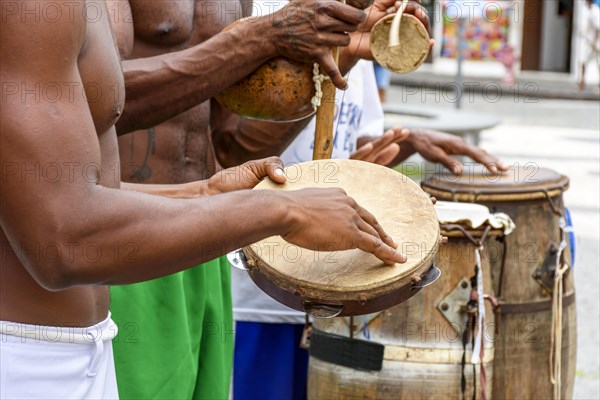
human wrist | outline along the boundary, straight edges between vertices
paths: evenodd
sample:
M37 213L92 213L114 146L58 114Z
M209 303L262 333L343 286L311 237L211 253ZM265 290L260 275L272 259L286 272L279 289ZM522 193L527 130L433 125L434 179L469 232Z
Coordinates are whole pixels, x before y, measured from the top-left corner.
M270 196L270 200L274 205L272 208L275 222L277 222L277 227L278 235L284 236L290 233L299 224L302 219L303 215L301 208L294 199L293 195L285 191L265 191L265 196Z
M243 39L246 41L250 38L256 38L256 51L268 59L275 57L281 54L278 43L281 43L281 29L277 27L278 16L279 12L273 14L257 17L248 18L247 20L243 22L247 30Z

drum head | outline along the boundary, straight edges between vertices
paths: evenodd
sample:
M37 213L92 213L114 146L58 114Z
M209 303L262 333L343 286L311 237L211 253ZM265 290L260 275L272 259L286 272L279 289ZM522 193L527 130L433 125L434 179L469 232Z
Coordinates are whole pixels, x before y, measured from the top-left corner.
M368 301L382 294L391 292L409 282L414 274L421 275L431 267L440 240L439 225L431 199L412 180L391 169L365 162L352 160L319 160L299 164L286 168L288 182L282 185L266 180L257 186L255 190L296 190L312 187L341 187L362 206L375 215L381 225L399 244L399 249L406 254L408 259L406 263L387 266L374 256L358 249L334 252L330 251L317 252L292 245L280 237L270 237L244 249L247 258L254 261L261 275L279 287L311 301L330 300L334 301L355 300ZM251 276L259 286L265 289L257 280L251 269ZM285 303L294 308L300 308L296 305ZM324 219L323 226L329 222ZM332 244L337 239L331 238Z
M460 177L449 173L437 173L427 178L422 184L423 189L437 198L445 200L468 201L516 201L541 198L545 198L547 193L551 196L555 196L568 188L569 181L567 177L547 168L541 168L534 164L526 165L511 168L507 171L499 174L493 174L486 171L482 173L471 173L467 171Z
M401 18L401 23L399 31L399 36L400 46L389 47L390 31L394 15L388 15L377 22L372 28L370 38L370 46L374 59L383 67L393 72L402 74L411 72L419 68L425 62L430 50L430 38L423 24L414 16L407 14L403 14Z

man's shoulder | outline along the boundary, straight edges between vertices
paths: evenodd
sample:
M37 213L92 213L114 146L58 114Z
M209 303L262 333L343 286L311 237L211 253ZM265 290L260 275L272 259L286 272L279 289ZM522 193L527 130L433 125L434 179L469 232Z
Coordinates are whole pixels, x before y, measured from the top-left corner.
M56 50L60 50L66 54L70 50L80 50L85 40L87 23L91 12L98 13L104 12L102 4L96 0L74 0L62 2L50 2L35 0L0 0L2 34L0 38L3 47L8 50L5 46L12 47L11 44L28 48L35 47L40 57L45 53Z

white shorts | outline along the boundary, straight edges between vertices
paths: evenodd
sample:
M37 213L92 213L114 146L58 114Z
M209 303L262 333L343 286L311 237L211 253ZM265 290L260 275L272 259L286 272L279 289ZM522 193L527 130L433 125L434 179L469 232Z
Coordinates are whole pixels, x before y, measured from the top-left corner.
M112 347L112 339L117 335L117 328L109 315L107 319L93 326L84 328L39 326L12 322L0 321L0 399L118 399L118 395Z

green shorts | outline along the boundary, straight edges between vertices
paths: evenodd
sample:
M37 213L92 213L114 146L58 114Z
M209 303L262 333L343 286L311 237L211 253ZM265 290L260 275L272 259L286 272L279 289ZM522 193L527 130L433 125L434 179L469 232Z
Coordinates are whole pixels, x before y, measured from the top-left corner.
M120 399L228 399L234 340L231 296L230 267L226 258L222 257L212 261L167 277L132 285L111 287L111 314L119 329L119 333L113 342L118 386Z

